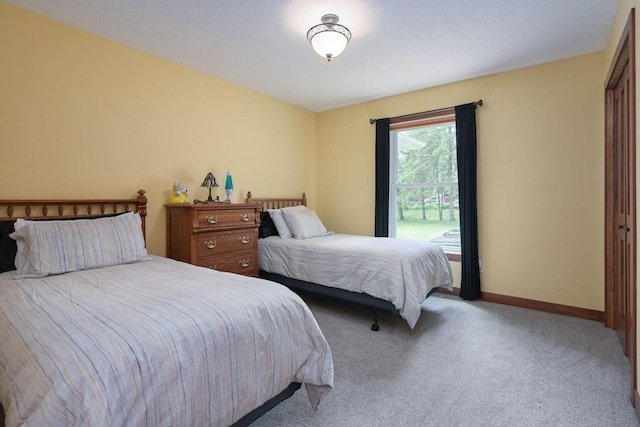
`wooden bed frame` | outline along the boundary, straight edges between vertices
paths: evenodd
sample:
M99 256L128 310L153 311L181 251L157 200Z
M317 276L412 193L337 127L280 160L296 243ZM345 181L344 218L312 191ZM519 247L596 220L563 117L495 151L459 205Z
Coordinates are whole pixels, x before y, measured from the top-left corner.
M278 209L287 207L300 206L307 206L307 202L306 193L302 193L302 196L298 198L253 198L251 190L247 194L246 202L249 204L259 204L261 208L260 210L264 211L268 209Z
M280 275L259 270L259 277L282 284L293 290L309 292L342 300L372 309L374 320L370 330L379 331L378 316L378 311L388 312L394 315L399 315L399 312L391 302L371 296L367 294L354 292L341 289L295 279ZM256 203L260 205L262 211L269 209L276 209L303 205L307 207L307 200L305 192L298 198L254 198L249 190L246 200L247 203ZM426 296L428 297L439 288L435 288Z
M143 234L146 238L147 199L145 190L138 190L136 197L129 199L10 199L0 200L0 223L7 222L13 222L19 218L34 220L51 220L92 218L131 211L139 213L142 221L142 228ZM284 400L290 397L301 387L301 383L293 382L281 392L234 423L232 427L246 427ZM5 427L5 418L4 409L0 403L0 427Z
M97 217L106 215L131 211L139 213L142 221L142 233L146 235L147 200L145 190L138 190L137 197L128 199L31 199L0 200L0 222L12 222L19 218L34 220L49 220L91 217Z

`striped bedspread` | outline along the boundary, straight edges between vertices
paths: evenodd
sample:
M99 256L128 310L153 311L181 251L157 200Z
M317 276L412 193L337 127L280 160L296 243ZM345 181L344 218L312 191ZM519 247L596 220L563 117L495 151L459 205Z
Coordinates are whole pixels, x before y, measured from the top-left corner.
M7 426L22 424L30 426L228 426L281 391L291 382L305 383L313 409L333 386L333 367L330 349L311 312L301 299L283 286L268 281L227 273L217 272L164 258L154 257L149 261L70 273L38 279L12 280L9 273L0 273L0 402L4 406Z
M278 236L267 237L259 240L259 268L264 271L313 283L367 294L393 303L410 327L414 327L421 313L421 304L432 289L439 287L452 290L452 270L446 255L440 247L430 242L422 241L339 234L303 239L283 239Z

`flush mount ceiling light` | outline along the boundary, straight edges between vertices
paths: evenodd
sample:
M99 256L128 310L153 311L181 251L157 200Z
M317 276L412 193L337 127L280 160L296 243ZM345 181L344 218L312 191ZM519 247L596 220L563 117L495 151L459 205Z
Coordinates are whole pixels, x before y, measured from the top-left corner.
M324 14L321 19L321 23L310 28L307 33L307 38L313 48L319 55L328 59L328 61L342 53L346 47L351 37L351 32L345 26L338 24L339 19L337 15L333 14Z

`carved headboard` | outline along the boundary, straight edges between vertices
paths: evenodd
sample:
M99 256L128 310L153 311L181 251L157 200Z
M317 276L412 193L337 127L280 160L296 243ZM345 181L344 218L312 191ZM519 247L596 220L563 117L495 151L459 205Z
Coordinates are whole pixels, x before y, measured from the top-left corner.
M127 199L32 199L0 200L0 222L10 222L20 218L35 220L49 220L73 218L92 217L131 211L140 213L143 233L146 237L145 223L147 212L147 199L144 190L139 190L136 198Z
M302 205L307 207L307 201L306 194L302 192L302 196L299 198L254 198L250 190L247 194L246 203L251 204L255 203L260 204L261 208L260 210L264 211L267 209L278 209L287 207L298 206Z

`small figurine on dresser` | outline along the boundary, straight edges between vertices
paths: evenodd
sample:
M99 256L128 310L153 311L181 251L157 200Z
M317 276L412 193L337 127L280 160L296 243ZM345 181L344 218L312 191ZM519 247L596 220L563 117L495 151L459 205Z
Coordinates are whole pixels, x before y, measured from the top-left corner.
M178 182L173 182L173 194L171 198L171 204L186 204L190 203L188 196L188 190L185 184Z

